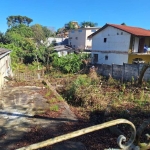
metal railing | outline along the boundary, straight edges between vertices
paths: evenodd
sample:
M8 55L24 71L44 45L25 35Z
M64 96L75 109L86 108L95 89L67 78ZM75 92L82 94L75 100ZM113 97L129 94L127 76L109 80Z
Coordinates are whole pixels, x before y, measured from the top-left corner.
M24 147L17 149L18 150L33 150L48 146L56 143L60 142L76 137L89 133L95 131L106 128L120 124L127 124L131 126L132 128L132 130L130 138L127 142L126 139L127 138L123 135L120 135L117 140L117 143L120 148L118 149L117 148L113 149L114 148L104 149L107 150L119 150L119 149L124 150L146 150L150 149L150 135L148 134L146 134L147 138L148 138L148 142L146 143L140 143L140 137L145 128L150 124L150 119L146 121L139 127L137 131L133 123L125 119L115 119L117 120L110 121L97 125L86 128L76 131L63 135L41 142Z

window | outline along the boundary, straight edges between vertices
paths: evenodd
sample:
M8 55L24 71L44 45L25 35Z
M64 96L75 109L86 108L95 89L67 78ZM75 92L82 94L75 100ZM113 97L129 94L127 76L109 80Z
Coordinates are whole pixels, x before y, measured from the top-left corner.
M78 29L78 32L82 32L81 28L79 31Z
M106 43L107 39L108 38L104 38L104 43Z
M108 60L108 55L105 55L105 60Z
M76 40L78 40L78 37L76 37Z
M116 34L119 35L119 33Z
M94 54L93 63L97 63L98 61L98 54Z
M123 35L123 32L121 32L121 35Z

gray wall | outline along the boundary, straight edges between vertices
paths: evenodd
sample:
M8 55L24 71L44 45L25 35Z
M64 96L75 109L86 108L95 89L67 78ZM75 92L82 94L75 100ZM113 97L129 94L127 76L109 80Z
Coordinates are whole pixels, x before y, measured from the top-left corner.
M123 81L131 81L133 76L135 80L137 79L143 66L143 64L126 64L125 63L122 65L111 64L113 65L100 64L95 66L99 69L97 70L98 74L108 77L110 73L111 75L114 79L117 79ZM145 73L144 78L145 82L146 81L150 80L150 69L149 67Z

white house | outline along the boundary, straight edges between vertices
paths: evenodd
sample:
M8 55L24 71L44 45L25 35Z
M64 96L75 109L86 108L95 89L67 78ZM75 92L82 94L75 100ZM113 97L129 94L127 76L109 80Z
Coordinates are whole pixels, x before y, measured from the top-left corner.
M110 24L106 24L100 29L88 37L92 39L92 51L91 49L93 63L102 64L117 64L121 65L124 63L133 63L135 58L136 59L141 59L145 61L143 62L149 62L150 60L150 54L144 52L144 45L146 45L150 48L150 30L142 29L143 28L134 27L123 25Z
M12 51L2 48L0 48L0 89L4 86L5 82L5 78L3 77L7 76L11 76L12 74L11 68L10 65L11 64L10 53Z
M80 49L82 50L87 49L91 49L92 44L92 40L88 38L88 36L95 32L100 28L97 27L84 27L86 28L73 29L69 31L68 46L69 44L72 48L76 49Z
M74 50L70 47L63 45L59 45L54 47L54 51L57 52L57 53L59 57L69 55L67 54L74 53Z
M68 38L60 37L50 37L46 40L47 46L48 46L53 43L55 43L57 45L61 45L62 44L67 45L68 43Z

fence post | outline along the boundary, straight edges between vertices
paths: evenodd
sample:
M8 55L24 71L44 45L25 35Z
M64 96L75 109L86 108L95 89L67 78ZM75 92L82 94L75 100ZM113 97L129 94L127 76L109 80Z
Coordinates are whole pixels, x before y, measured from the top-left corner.
M140 74L140 64L138 62L138 78Z
M122 84L124 82L125 78L125 63L123 61L123 65L122 76Z
M113 65L115 64L110 65L112 66L112 79L113 77L113 67L114 69Z

